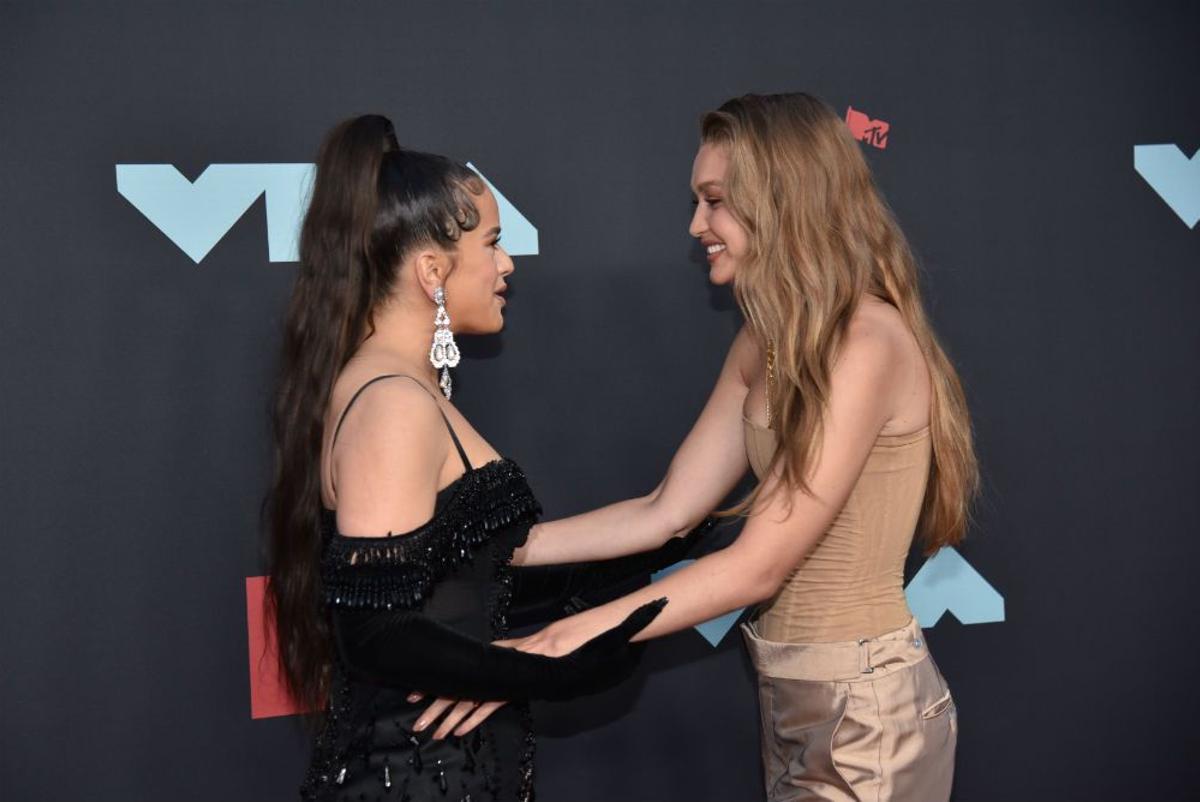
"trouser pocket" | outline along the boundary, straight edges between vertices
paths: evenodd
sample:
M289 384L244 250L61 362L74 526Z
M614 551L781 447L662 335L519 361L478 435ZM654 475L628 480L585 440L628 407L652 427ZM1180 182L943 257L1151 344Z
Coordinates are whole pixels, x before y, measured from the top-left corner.
M923 718L930 719L947 712L953 703L948 687L941 696L924 710L922 714Z
M933 659L927 657L928 665L936 680L937 693L934 699L922 708L922 718L929 722L946 715L952 733L957 733L957 711L953 696L945 680Z

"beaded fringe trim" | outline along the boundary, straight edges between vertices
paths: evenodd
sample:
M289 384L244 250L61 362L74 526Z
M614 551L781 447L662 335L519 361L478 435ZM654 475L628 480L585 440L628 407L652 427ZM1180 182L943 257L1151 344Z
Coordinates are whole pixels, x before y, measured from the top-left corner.
M410 609L418 607L438 581L452 569L472 559L476 548L491 538L495 531L517 522L533 521L542 511L520 468L511 460L501 458L463 475L456 493L431 522L408 534L376 538L346 537L328 528L320 567L327 606L351 609ZM513 549L522 545L529 529L522 527L512 533L521 541L511 544Z

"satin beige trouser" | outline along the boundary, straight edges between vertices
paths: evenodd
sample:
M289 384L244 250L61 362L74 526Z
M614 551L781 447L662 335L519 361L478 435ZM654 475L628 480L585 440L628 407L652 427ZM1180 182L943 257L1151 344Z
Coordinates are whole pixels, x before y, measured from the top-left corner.
M957 712L948 687L927 648L919 626L914 619L905 627L865 641L800 644L774 642L759 638L753 623L740 626L758 675L765 784L768 801L829 800L836 802L945 802L951 791L957 735Z

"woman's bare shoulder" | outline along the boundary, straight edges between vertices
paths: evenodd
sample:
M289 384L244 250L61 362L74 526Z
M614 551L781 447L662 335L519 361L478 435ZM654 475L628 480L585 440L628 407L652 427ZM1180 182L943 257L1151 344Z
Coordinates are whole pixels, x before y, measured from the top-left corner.
M747 387L751 384L754 378L756 369L760 368L765 364L762 350L747 324L743 324L730 346L727 357L727 364L735 368L735 373Z
M901 354L912 338L907 326L899 310L886 301L867 295L854 311L847 326L846 339L861 342L865 340L875 341L881 347L894 349L894 353Z
M430 390L413 377L400 371L370 368L344 370L332 389L326 424L326 448L334 465L341 469L346 463L379 456L380 452L394 451L396 446L407 445L395 453L406 461L415 460L421 468L436 467L443 427L438 405Z
M852 317L841 350L855 371L867 371L874 375L878 392L891 399L892 408L883 433L890 434L894 425L904 434L927 423L929 399L928 374L919 342L897 308L884 301L868 296L870 300L860 305Z

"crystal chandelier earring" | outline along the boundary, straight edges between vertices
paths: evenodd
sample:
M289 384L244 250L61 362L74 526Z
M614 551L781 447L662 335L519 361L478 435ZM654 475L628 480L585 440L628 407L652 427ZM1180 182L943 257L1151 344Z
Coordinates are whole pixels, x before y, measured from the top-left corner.
M444 289L440 286L434 290L434 300L437 305L437 311L435 317L435 330L430 353L430 361L435 369L441 368L439 386L448 401L451 397L451 380L448 368L458 366L460 359L460 352L454 340L450 327L450 318L446 310Z

